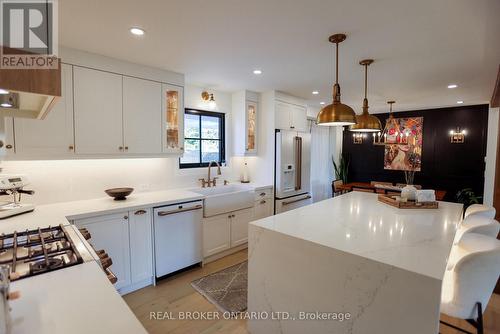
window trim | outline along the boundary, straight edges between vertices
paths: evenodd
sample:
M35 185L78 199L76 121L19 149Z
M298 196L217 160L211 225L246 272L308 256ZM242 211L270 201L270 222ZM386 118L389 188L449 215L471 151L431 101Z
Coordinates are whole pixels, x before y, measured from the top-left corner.
M200 116L199 123L200 134L200 138L194 138L184 137L184 141L187 139L196 140L200 141L200 163L181 163L181 157L179 157L179 169L183 169L198 168L208 167L209 162L202 162L202 140L218 140L220 142L219 146L220 150L219 159L218 163L222 165L226 162L225 153L225 114L223 113L199 109L189 108L185 108L184 114L196 115ZM208 116L215 117L219 118L219 139L206 138L204 139L202 137L201 120L201 116ZM184 122L185 125L185 119Z

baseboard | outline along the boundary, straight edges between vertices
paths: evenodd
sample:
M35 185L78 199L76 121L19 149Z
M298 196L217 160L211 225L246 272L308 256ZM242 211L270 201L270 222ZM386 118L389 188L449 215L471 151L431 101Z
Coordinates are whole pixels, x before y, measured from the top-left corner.
M122 288L118 290L119 294L122 295L122 296L127 294L145 287L153 284L153 277L146 279Z
M240 245L221 252L210 256L203 259L202 265L203 264L204 265L211 262L215 261L219 259L237 252L242 250L248 248L248 244L246 243L241 245Z

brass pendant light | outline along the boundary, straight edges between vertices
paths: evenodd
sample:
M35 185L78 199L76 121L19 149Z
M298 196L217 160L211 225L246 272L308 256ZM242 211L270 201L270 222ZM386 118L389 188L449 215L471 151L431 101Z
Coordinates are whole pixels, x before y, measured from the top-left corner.
M324 126L343 126L356 124L356 115L353 109L347 105L341 103L340 86L338 82L338 44L346 39L346 34L336 34L329 37L329 42L336 44L336 81L333 87L333 103L322 108L317 117L317 124Z
M367 71L368 66L374 62L373 59L366 59L359 62L359 64L365 67L365 87L364 85L365 92L365 96L363 101L362 114L360 115L356 115L357 124L351 126L349 131L360 132L378 132L382 130L381 124L380 120L376 117L369 114L368 110L367 87L367 75L368 69Z

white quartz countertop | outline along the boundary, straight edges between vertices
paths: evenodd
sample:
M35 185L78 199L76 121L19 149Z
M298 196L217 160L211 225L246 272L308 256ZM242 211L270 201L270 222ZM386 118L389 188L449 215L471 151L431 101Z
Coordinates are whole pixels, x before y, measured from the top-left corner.
M250 223L264 228L370 259L441 280L444 274L448 257L458 225L462 218L462 205L457 203L439 202L439 209L398 209L378 201L376 194L353 192Z
M39 334L68 333L76 334L97 333L147 333L143 327L112 285L104 278L101 268L93 261L17 281L11 283L11 291L21 291L21 298L10 302L13 333Z
M138 193L132 193L126 200L120 201L116 201L109 197L104 197L95 199L75 201L36 206L35 211L8 218L0 221L0 233L11 233L15 230L19 231L52 225L69 224L68 219L75 219L104 214L119 212L125 210L132 210L147 206L154 207L172 204L182 202L203 199L203 195L183 189L179 190L172 190Z

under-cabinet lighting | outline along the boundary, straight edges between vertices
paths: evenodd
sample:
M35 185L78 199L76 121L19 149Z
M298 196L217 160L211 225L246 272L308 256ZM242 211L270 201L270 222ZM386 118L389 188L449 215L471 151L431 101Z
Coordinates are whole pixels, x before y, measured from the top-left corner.
M458 103L456 104L462 104L465 102L461 100L460 100L456 102Z
M447 88L452 89L456 88L459 86L456 84L449 84L447 87Z
M254 69L256 70L253 70L253 74L258 75L262 74L262 70L258 69Z
M0 95L4 95L9 94L9 91L4 89L1 89L0 87Z

